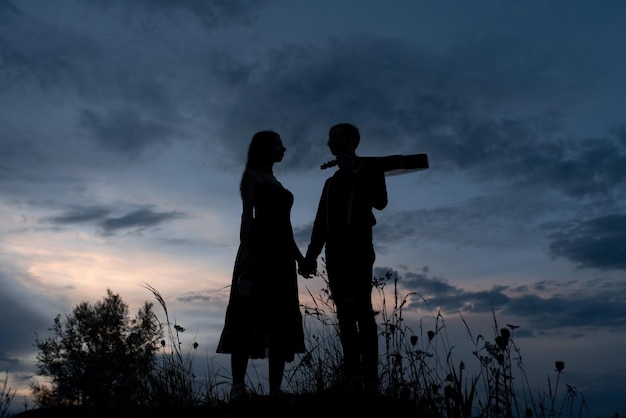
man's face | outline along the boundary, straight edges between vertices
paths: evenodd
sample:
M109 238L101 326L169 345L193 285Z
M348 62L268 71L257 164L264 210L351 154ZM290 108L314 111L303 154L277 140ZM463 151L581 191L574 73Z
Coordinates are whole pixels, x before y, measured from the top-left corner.
M328 145L332 154L337 157L342 156L353 156L355 151L352 141L350 139L342 130L338 129L331 132L329 135Z

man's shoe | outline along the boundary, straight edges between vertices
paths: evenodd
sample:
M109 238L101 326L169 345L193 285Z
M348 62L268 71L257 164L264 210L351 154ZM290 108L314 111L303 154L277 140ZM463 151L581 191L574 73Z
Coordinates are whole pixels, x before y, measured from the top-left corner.
M284 391L280 388L270 388L270 397L286 397L291 395L291 394L285 391Z

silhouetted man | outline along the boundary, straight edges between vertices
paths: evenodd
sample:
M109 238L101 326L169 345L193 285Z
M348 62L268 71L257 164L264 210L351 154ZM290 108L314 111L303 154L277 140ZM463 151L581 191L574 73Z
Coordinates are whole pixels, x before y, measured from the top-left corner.
M372 238L372 227L377 223L371 209L381 210L387 206L387 193L384 172L373 164L368 164L358 158L355 151L360 141L359 131L353 124L341 123L330 128L328 145L332 154L336 157L339 169L325 182L319 203L310 242L301 271L306 278L316 271L317 258L325 245L325 261L331 295L336 307L340 336L344 357L345 382L348 390L365 391L371 394L378 393L378 342L377 327L371 299L372 291L373 267L375 256Z

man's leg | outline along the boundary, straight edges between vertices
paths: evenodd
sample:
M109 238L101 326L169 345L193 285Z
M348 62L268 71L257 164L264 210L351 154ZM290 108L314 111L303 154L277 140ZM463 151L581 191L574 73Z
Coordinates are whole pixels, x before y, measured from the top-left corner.
M362 300L359 310L359 317L358 321L359 331L359 346L361 350L362 370L364 387L368 394L378 394L378 333L376 321L370 300Z
M269 375L270 395L274 396L279 395L282 393L281 387L285 366L285 361L282 355L274 355L270 353L268 360L269 371Z
M370 244L363 252L363 257L354 264L355 272L358 276L358 286L354 289L355 293L357 322L359 333L359 346L361 358L361 370L364 387L367 393L373 395L378 394L378 329L372 304L372 288L373 266L375 258L373 248Z
M352 391L357 391L361 389L360 352L359 346L360 342L359 335L357 327L355 305L354 300L346 299L347 300L335 301L339 328L340 340L342 347L344 358L344 380L347 390Z

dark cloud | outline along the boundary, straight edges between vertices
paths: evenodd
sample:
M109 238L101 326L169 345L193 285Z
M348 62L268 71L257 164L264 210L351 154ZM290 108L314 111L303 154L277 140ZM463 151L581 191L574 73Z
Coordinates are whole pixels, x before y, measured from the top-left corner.
M223 68L214 73L233 89L231 97L214 110L222 115L227 128L241 123L247 132L259 126L274 126L289 138L298 138L299 150L319 159L318 147L322 146L328 126L340 120L355 122L367 134L361 148L371 152L395 150L400 153L425 149L437 154L439 164L466 170L476 166L495 176L492 164L497 163L497 168L507 166L506 155L515 155L520 159L536 146L540 137L553 133L559 127L557 110L564 105L549 97L562 97L580 88L576 75L568 71L566 76L556 69L553 60L545 60L551 52L542 47L525 45L515 40L468 42L443 53L434 53L396 40L362 37L331 41L322 46L284 45L269 52L253 66L245 66L247 78L237 77L234 83L230 74L240 74L242 65L235 59L219 59L220 64L231 62L232 72ZM539 95L542 104L525 113L509 114L506 109L520 103L536 102ZM239 134L230 130L225 135Z
M128 108L128 109L99 112L93 110L85 109L81 112L80 123L93 138L99 146L105 149L126 155L132 158L138 156L142 150L148 147L152 147L156 144L169 142L177 130L174 126L166 123L162 119L151 116L145 116L136 110Z
M23 12L16 18L0 26L0 41L2 64L0 68L0 79L3 83L0 92L19 90L23 93L42 92L49 92L59 89L64 89L65 93L80 92L93 82L91 77L101 61L102 51L94 37L63 26L57 26L50 22L43 23L29 13ZM9 34L20 35L15 37Z
M94 206L92 207L83 207L71 209L64 213L58 216L52 217L48 220L53 223L62 224L78 224L94 222L99 222L107 216L111 211L110 209L103 207L98 207Z
M605 294L591 294L584 297L569 297L563 296L543 297L532 294L528 294L513 298L503 308L503 313L522 318L530 324L533 329L541 330L574 327L581 329L588 327L598 328L602 327L610 329L626 326L626 308L623 302L624 292L617 287L615 290L619 296L609 297Z
M555 205L542 196L536 194L531 201L524 193L507 194L505 190L494 190L476 197L471 197L452 204L443 204L433 208L420 208L429 205L427 194L418 188L415 192L416 198L423 194L424 203L416 203L417 208L413 210L390 211L386 209L376 214L377 222L375 229L375 244L380 251L386 252L395 245L399 244L408 247L417 247L435 242L444 242L455 247L493 247L513 249L520 249L534 242L541 246L546 234L539 227L541 214L550 212ZM562 204L560 208L563 212L571 209L570 205ZM388 181L388 190L394 186Z
M443 279L435 277L428 277L429 269L425 267L421 273L408 272L400 277L402 284L409 289L414 289L423 297L438 296L449 296L459 294L460 290L446 282ZM376 267L375 271L375 275L379 275L389 269Z
M529 190L541 189L557 191L573 199L592 198L601 198L610 200L618 196L619 191L626 187L626 142L615 136L595 138L546 138L537 134L532 136L520 135L511 135L509 143L510 147L497 155L491 155L484 159L486 163L481 175L496 177L502 180L513 181L514 186L519 186Z
M247 77L238 77L232 83L230 74L239 74L243 65L232 59L232 71L221 70L216 75L233 88L233 95L215 111L223 116L226 138L254 131L255 127L267 126L279 129L286 139L296 139L295 149L285 161L286 168L295 165L314 167L326 158L325 137L328 127L339 120L354 121L365 134L361 148L367 153L404 153L427 152L432 158L434 167L482 182L507 184L533 191L556 191L574 199L586 197L612 199L615 188L624 188L626 180L626 144L622 136L611 135L598 138L575 137L560 131L560 120L568 105L550 97L574 96L581 89L580 82L591 84L603 74L601 67L594 73L586 70L584 74L568 71L566 76L558 69L564 62L555 63L545 45L535 48L513 40L486 41L464 44L450 50L447 55L429 53L398 41L369 38L355 38L331 42L324 47L286 45L267 54L262 64L245 67ZM506 108L532 102L542 103L523 112L509 113ZM244 132L230 129L236 125Z
M213 296L205 294L207 292L189 292L185 294L177 297L176 300L185 304L198 302L203 303L210 302Z
M481 291L468 291L453 285L441 278L431 276L427 268L420 272L405 272L401 274L392 268L377 267L374 275L379 278L390 272L392 278L397 278L400 289L407 292L414 292L417 296L407 308L412 309L440 309L447 314L486 313L494 311L498 314L512 317L524 324L527 332L542 332L549 329L563 329L572 327L582 330L586 328L606 328L610 330L626 327L626 305L622 302L626 296L626 285L604 280L600 280L588 285L573 281L565 283L555 282L545 282L525 288L512 288L508 286L495 286L490 289ZM535 293L537 288L541 288L549 296L541 296Z
M549 247L550 254L555 258L562 257L568 259L581 268L589 268L626 270L626 215L620 213L600 216L592 219L569 223L551 235L551 241Z
M7 364L18 364L19 362L20 361L16 358L11 357L6 354L7 353L0 352L0 364L4 363Z
M225 139L231 141L235 137L252 132L260 126L267 126L278 130L295 152L289 153L294 159L285 161L286 165L306 162L309 167L317 167L329 156L325 146L328 127L339 121L354 122L365 131L372 128L375 133L385 131L387 145L393 146L399 142L394 132L398 118L388 118L391 113L400 112L405 102L403 98L411 94L420 82L403 83L413 77L412 71L419 68L419 63L424 61L418 52L396 43L368 40L360 41L333 42L322 47L286 45L269 51L262 60L254 61L247 78L231 85L232 93L227 101L219 103L219 108L214 109L223 121ZM231 73L239 73L242 67L229 53L229 58L221 59L220 63L232 63L232 71L226 71L223 64L215 74L225 83L229 83ZM397 58L402 63L390 62L390 56ZM233 126L239 127L236 131L231 130Z
M171 212L156 212L150 209L140 209L116 218L107 218L100 223L105 234L112 234L119 230L128 229L142 229L155 226L168 221L184 217L184 214L175 211Z
M86 3L70 8L68 2L58 7L52 7L49 18L42 24L40 15L46 9L26 9L19 18L0 27L0 87L0 99L17 115L7 114L0 117L12 142L18 143L21 137L36 144L36 150L41 152L42 142L53 142L60 151L71 142L73 148L66 153L89 153L91 141L100 148L131 157L136 157L149 147L160 147L174 140L189 140L188 121L181 115L193 112L185 107L191 106L195 109L195 100L188 92L200 93L199 102L206 101L205 88L199 89L198 83L205 82L206 77L196 73L201 65L196 58L181 68L179 52L175 44L165 48L162 39L128 25L128 21L93 10L89 11ZM165 37L181 23L167 22L168 10L214 10L216 19L231 19L246 15L246 5L243 1L224 4L220 2L163 2L153 10L163 10L159 24L167 27L160 36ZM52 126L56 135L40 132L31 132L24 128L24 118L38 111L39 126L45 126L49 121L46 115L73 102L72 110L64 113L61 119L57 114ZM109 34L94 30L97 22L111 29ZM15 96L24 97L28 111L20 112L21 100L15 100ZM83 20L72 20L71 15L78 12L83 13ZM82 23L91 19L95 24L91 27ZM127 2L117 2L119 7L126 8ZM137 14L148 18L147 10ZM149 19L151 24L156 24L154 17ZM249 5L250 10L261 6Z
M144 208L138 209L117 217L110 216L113 210L105 207L91 206L93 207L81 207L73 208L60 215L52 217L46 219L47 222L64 225L79 224L92 224L99 227L104 235L111 235L122 230L141 230L152 227L155 227L163 223L176 219L184 218L186 215L180 211L159 212L149 208Z
M425 271L421 273L406 272L401 278L401 284L402 286L415 292L421 300L416 300L413 306L418 307L422 302L426 302L430 307L442 307L446 312L451 313L459 311L463 312L480 313L485 313L489 312L493 309L499 309L506 305L510 301L510 297L504 294L506 287L495 287L487 291L473 292L469 292L448 283L440 278L427 276L429 272Z

